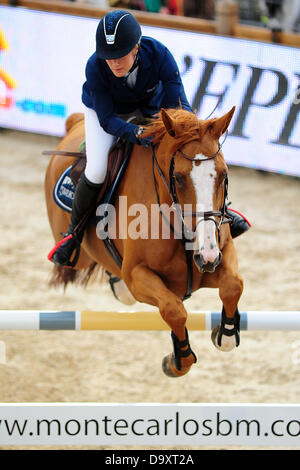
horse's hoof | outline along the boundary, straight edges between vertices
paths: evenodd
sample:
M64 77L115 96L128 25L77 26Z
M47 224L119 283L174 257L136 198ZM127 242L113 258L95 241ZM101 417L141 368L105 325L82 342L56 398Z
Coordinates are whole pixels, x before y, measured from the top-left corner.
M116 282L114 287L115 291L115 295L117 299L121 302L126 305L132 305L136 303L136 299L134 298L129 290L123 280L119 280L121 281Z
M217 326L212 330L211 335L211 340L214 346L218 349L219 347L217 344L217 336L220 329L220 326L219 325Z
M168 377L172 377L173 378L182 376L186 374L190 369L190 367L185 369L179 370L176 367L174 361L173 354L169 354L168 356L165 356L162 362L162 367L163 371Z
M218 340L220 328L220 325L218 325L212 330L211 337L212 342L217 349L224 352L228 352L232 350L237 346L235 336L227 336L223 334L222 337L221 342L221 346L218 345Z
M116 299L124 304L128 305L132 305L137 302L135 298L134 298L126 285L124 281L116 276L112 275L109 271L105 271L106 278L109 283L111 290L113 294Z

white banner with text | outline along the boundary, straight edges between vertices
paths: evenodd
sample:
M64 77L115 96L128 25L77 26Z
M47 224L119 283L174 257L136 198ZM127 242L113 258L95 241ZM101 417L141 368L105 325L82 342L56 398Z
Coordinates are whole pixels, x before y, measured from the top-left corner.
M0 445L101 445L113 446L117 445L182 446L238 445L243 446L285 446L300 447L300 404L249 404L245 403L235 404L194 403L190 404L121 404L107 403L103 404L93 403L35 403L6 404L2 403L0 407Z
M225 158L228 163L292 175L300 176L300 49L240 39L170 29L142 26L143 34L152 36L165 44L174 55L181 72L188 99L200 118L204 120L221 100L213 115L220 116L236 105L236 109L224 151ZM62 136L66 117L73 112L82 111L81 94L86 61L95 50L95 32L99 20L5 6L0 6L0 126L34 132Z

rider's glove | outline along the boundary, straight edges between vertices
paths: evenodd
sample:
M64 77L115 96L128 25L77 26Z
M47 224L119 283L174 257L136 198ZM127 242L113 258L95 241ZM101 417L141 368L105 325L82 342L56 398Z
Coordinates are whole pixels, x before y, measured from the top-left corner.
M135 133L136 139L138 144L146 147L150 147L152 141L152 137L151 136L143 138L142 135L144 131L144 128L140 126L139 126L136 131Z

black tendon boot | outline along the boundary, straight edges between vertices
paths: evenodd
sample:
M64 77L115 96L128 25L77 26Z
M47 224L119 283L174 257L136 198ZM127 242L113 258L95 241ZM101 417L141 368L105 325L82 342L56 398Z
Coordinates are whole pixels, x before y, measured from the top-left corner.
M54 263L59 266L73 266L75 262L69 263L74 250L79 248L83 237L86 220L83 224L82 222L85 216L87 216L95 204L98 196L101 185L91 183L86 177L84 173L83 173L80 178L76 187L72 208L71 219L69 227L62 241L56 245L56 246L50 253L48 257ZM78 223L81 225L79 230L77 230Z
M230 229L232 238L235 238L247 231L251 226L250 222L249 222L243 214L238 211L234 209L230 209L226 206L226 214L228 214L231 219L230 225Z

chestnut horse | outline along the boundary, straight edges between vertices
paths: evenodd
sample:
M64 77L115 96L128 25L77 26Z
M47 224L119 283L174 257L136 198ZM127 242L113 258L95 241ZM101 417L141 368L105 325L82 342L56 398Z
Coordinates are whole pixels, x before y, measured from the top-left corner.
M193 114L184 110L161 110L156 119L145 128L144 135L154 138L151 149L135 145L115 199L116 221L117 231L128 228L133 219L132 212L120 210L120 196L127 197L127 207L144 207L148 214L143 223L152 230L151 205L158 207L159 233L154 236L147 236L141 231L140 236L118 235L114 241L116 247L122 258L121 269L108 254L93 225L86 228L79 259L75 269L89 274L97 265L102 267L123 280L134 299L157 307L163 319L171 329L174 351L163 360L163 370L169 376L175 377L185 375L197 359L190 346L185 326L188 314L183 304L187 288L191 293L203 287L218 288L221 301L223 305L221 323L212 334L213 343L218 349L228 351L239 345L239 314L237 306L243 289L243 282L238 272L238 261L225 212L228 169L223 156L219 139L226 132L236 108L232 108L229 112L221 117L201 121ZM70 216L55 204L52 195L54 185L64 170L73 163L74 158L53 155L47 170L45 184L48 215L55 241L58 242L68 226ZM66 121L66 135L56 150L76 151L84 138L84 122L82 114L74 114ZM63 284L76 272L69 268L59 268L55 266L56 279ZM167 207L174 209L170 237L162 236L163 227L167 224ZM188 236L176 236L179 227L183 227ZM186 248L188 240L192 245L192 250ZM184 212L185 207L189 208L189 212Z

